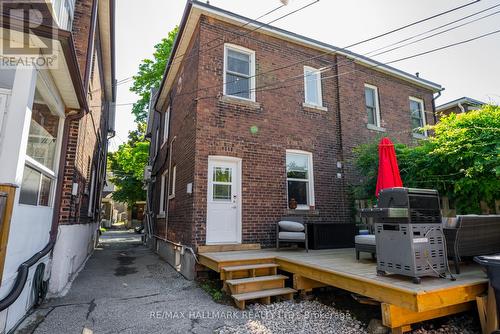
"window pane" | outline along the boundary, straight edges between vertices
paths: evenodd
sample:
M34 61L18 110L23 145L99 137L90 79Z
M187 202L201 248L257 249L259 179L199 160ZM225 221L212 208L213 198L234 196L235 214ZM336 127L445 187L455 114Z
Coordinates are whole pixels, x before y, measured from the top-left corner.
M410 107L411 117L412 127L415 128L422 127L423 125L421 103L420 103L416 101L410 100Z
M33 107L28 140L27 155L51 170L54 170L54 160L58 128L59 121L59 117L53 115L46 105L34 103Z
M24 169L23 178L20 193L20 197L19 202L23 204L33 205L37 205L38 201L38 197L40 186L40 181L41 173L25 165Z
M294 199L297 203L299 205L308 205L308 200L307 202L308 194L308 182L296 181L288 181L288 200L289 204L292 199Z
M232 177L231 168L215 167L214 166L213 175L213 181L218 182L232 182Z
M229 95L236 96L249 99L250 97L250 79L228 73L226 76L226 94Z
M368 119L368 123L371 124L376 125L376 109L368 106L365 108L367 109Z
M288 153L286 158L287 170L287 177L289 178L304 179L308 179L308 156L304 155Z
M44 175L42 175L39 200L38 205L43 206L49 206L50 194L51 184L52 180Z
M306 102L309 103L313 104L320 105L320 99L318 89L320 83L319 80L320 76L319 73L307 70L306 71L305 73L306 77Z
M245 53L238 52L234 50L228 49L227 52L227 70L229 71L238 73L249 76L250 74L250 55Z
M368 106L374 108L376 107L375 102L375 90L371 88L367 87L365 87L365 94L366 106Z
M221 184L213 184L213 198L214 200L223 201L230 201L231 199L231 185Z

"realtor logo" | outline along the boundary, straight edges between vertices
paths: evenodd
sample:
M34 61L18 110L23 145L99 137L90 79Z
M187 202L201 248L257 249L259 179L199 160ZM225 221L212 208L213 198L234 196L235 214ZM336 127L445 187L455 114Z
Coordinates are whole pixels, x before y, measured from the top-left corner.
M42 0L26 1L2 0L0 2L1 23L0 46L0 67L9 66L34 66L38 68L55 68L57 57L54 52L57 41L58 28L52 17L47 1Z

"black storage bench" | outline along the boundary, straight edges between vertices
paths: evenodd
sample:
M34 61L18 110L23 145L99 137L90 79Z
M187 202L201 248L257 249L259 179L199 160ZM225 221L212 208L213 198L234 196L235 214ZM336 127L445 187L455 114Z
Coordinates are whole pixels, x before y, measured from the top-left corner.
M308 225L308 233L309 249L324 249L347 248L354 248L354 239L356 232L356 225L352 223L340 223L318 222L310 222Z

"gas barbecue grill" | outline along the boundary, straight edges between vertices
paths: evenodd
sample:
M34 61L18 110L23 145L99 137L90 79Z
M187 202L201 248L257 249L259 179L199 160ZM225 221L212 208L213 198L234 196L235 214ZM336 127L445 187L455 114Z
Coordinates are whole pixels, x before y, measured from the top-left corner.
M423 276L437 276L441 277L446 275L447 262L444 243L444 238L441 226L441 218L439 196L437 190L402 188L388 188L379 192L378 208L360 210L363 217L373 217L375 221L375 228L377 259L377 273L383 275L390 273L412 277L414 282L418 284Z

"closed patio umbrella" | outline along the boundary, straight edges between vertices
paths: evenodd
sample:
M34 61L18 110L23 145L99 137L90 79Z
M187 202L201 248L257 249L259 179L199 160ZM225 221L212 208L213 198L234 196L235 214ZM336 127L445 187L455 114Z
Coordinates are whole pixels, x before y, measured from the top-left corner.
M378 197L380 190L387 188L397 187L401 187L403 186L400 174L393 142L389 138L385 137L386 138L382 138L379 144L379 162L378 175L376 189L376 196Z

